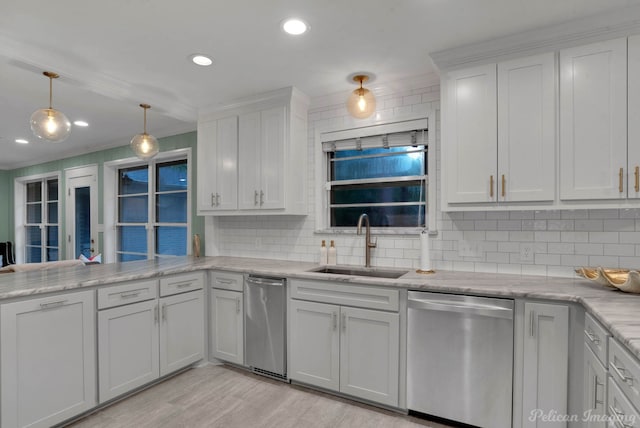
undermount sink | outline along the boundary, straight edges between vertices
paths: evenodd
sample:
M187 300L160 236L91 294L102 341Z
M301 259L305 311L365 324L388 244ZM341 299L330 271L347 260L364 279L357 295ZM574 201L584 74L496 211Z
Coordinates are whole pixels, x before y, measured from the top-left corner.
M389 270L374 268L344 267L338 267L322 266L308 271L313 272L331 274L347 275L356 276L373 277L395 279L405 275L409 271Z

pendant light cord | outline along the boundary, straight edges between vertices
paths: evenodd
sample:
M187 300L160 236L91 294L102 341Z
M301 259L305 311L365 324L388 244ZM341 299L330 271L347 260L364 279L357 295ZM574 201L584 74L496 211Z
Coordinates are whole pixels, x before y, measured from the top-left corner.
M52 108L52 80L53 80L52 76L48 76L50 80L50 89L49 106L50 111Z
M147 108L149 107L144 107L144 134L147 134L147 130L146 126L147 120Z

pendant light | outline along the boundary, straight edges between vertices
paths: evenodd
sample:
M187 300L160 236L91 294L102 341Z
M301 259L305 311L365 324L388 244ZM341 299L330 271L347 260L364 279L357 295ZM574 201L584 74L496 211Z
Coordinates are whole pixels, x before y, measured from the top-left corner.
M145 160L153 158L159 151L159 147L157 139L153 136L147 133L146 122L146 117L147 109L151 109L151 106L147 104L139 104L144 110L144 131L142 134L138 134L133 137L130 144L132 149L138 158Z
M354 117L360 119L368 118L370 116L375 112L376 104L375 98L372 92L362 86L364 81L365 82L369 80L369 76L360 74L353 77L354 82L359 83L360 87L351 93L347 101L347 108L350 114Z
M70 134L71 130L71 124L67 117L61 112L52 108L52 81L60 76L55 73L46 71L42 74L49 78L50 82L50 87L49 108L39 109L32 114L30 120L31 129L35 136L46 141L57 143L66 140Z

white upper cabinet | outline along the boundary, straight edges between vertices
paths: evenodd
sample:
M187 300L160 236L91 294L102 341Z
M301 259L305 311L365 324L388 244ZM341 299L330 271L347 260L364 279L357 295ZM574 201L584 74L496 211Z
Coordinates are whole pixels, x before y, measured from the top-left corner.
M640 198L640 119L640 78L640 36L633 36L628 38L628 142L627 185L629 198Z
M555 194L555 115L556 109L555 54L549 53L447 73L443 101L443 123L442 165L446 189L445 207L449 204L487 204L517 202L540 202L553 201Z
M496 100L497 96L496 85L496 65L492 64L463 70L459 70L448 73L444 82L442 145L443 180L446 187L446 202L451 203L484 202L495 201L497 122Z
M284 159L286 115L286 109L282 106L256 112L248 113L240 116L239 157L240 169L243 173L239 176L240 209L285 209L285 170Z
M560 55L560 200L595 199L621 199L627 196L626 179L627 169L627 42L626 37L614 40L561 50Z
M308 136L307 123L308 98L294 88L287 88L239 101L215 111L207 113L201 112L198 123L198 201L199 215L249 215L272 214L307 215L306 173Z
M203 213L219 210L235 210L238 206L237 178L238 138L238 116L232 116L216 120L208 121L202 121L198 123L198 149L197 153L198 187L198 212Z
M550 201L554 200L555 170L555 90L556 62L554 53L540 55L498 63L498 190L498 201L513 202L540 201Z

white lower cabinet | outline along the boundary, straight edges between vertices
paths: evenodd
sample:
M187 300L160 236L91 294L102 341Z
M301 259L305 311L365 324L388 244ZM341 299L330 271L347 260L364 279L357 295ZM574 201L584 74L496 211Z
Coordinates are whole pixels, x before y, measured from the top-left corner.
M99 348L99 392L100 402L104 402L152 381L159 377L159 353L158 306L157 299L99 311L98 316Z
M212 356L221 360L230 362L241 365L244 364L244 326L243 293L236 291L218 289L212 288L210 295L210 318L211 352Z
M177 370L185 367L200 360L204 357L204 300L203 289L180 294L160 298L161 317L160 328L160 377Z
M395 313L305 301L290 300L290 349L291 353L290 372L291 379L372 401L392 406L398 406L399 379L399 315Z
M49 427L90 409L96 405L95 294L92 290L4 304L0 310L0 333L1 379L0 383L1 407L1 426L5 428L22 427Z
M606 406L607 390L607 370L585 343L584 350L584 403L583 405L585 426L589 428L602 428L606 426L605 419L607 412Z
M524 345L523 362L522 427L563 427L567 424L561 420L555 421L546 421L541 418L533 417L535 411L540 411L544 414L556 413L562 415L567 415L568 366L569 354L568 346L569 340L569 308L563 305L535 303L525 302L523 339Z
M98 339L99 393L100 403L105 402L198 361L204 357L204 297L202 289L174 294L181 290L188 290L202 286L202 277L191 274L171 277L161 280L160 289L167 293L175 293L158 298L158 281L138 282L100 289L98 293L98 304L101 309L98 313ZM175 280L180 287L169 287ZM135 300L144 299L140 303Z

